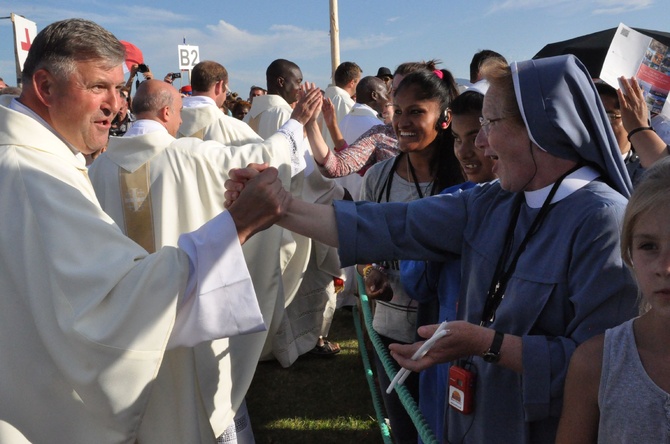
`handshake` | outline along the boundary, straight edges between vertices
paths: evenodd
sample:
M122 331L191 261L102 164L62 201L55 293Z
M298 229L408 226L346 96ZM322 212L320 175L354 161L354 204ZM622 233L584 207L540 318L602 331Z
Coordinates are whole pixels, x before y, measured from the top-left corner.
M266 229L279 221L286 212L293 196L284 189L282 184L278 177L278 170L265 164L250 164L245 168L232 169L229 174L229 178L225 183L224 205L228 210L235 223L240 241L242 244L255 233Z

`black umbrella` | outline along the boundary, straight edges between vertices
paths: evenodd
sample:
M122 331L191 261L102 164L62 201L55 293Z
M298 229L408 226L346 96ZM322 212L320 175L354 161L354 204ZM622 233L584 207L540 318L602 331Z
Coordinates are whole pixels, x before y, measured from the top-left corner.
M549 44L540 50L533 58L534 59L568 54L572 54L579 58L586 67L593 78L599 77L610 45L615 35L617 28L609 29L563 41ZM637 31L650 37L670 47L670 33L636 28L632 28Z

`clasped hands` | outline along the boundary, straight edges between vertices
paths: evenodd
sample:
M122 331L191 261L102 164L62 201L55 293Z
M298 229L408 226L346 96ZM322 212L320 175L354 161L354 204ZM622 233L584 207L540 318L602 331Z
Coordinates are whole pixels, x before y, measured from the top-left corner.
M284 188L278 177L278 170L266 164L256 164L252 163L245 168L239 168L231 169L229 173L229 179L225 181L224 205L228 210L235 223L239 239L242 244L254 234L275 224L286 212L292 196Z

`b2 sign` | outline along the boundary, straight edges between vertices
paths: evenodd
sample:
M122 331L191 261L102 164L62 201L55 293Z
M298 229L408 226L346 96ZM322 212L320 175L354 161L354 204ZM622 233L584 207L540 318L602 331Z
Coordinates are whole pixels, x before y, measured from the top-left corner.
M199 46L183 45L178 45L178 49L179 67L180 70L186 70L190 71L199 61Z

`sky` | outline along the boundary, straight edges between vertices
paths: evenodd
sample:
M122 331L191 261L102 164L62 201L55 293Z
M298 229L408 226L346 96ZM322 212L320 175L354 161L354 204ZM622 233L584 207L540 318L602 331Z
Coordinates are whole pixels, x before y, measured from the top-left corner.
M504 55L509 61L530 59L546 44L614 27L621 23L632 27L670 32L670 1L666 0L401 0L338 0L340 61L354 61L363 69L363 75L375 75L381 65L393 70L402 62L438 59L443 62L438 67L448 69L458 78L469 78L469 63L474 53L482 49L492 49ZM225 66L229 73L231 90L246 98L251 85L265 86L265 69L276 58L290 59L301 67L304 79L325 88L331 81L330 5L328 0L208 0L145 0L141 2L114 2L95 0L72 0L61 2L50 0L0 1L0 17L19 14L36 23L38 32L51 22L68 18L79 17L95 21L122 39L139 47L156 78L161 79L169 72L178 72L178 45L185 43L199 47L200 60L214 60ZM0 18L0 76L10 85L16 85L12 20ZM183 85L189 78L184 75Z

